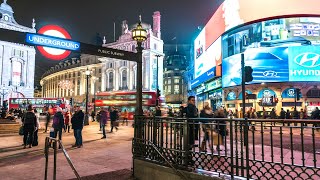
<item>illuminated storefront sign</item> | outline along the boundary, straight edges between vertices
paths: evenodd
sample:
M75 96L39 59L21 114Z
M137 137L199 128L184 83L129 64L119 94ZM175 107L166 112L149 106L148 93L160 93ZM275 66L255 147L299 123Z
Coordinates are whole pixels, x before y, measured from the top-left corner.
M295 98L296 96L295 92L295 88L288 88L284 90L281 95L282 98Z
M236 100L236 93L232 91L228 93L227 96L227 101L231 101Z
M240 92L238 99L238 100L242 100L242 92ZM252 91L248 90L244 91L248 94L252 94Z
M222 86L221 78L219 78L206 84L206 90L209 91L215 89L223 87Z

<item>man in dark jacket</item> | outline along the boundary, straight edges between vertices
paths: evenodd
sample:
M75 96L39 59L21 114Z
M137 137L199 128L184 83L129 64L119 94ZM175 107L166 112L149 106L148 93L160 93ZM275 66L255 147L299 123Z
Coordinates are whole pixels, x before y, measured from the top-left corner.
M188 104L184 111L186 112L186 117L189 118L197 118L198 116L198 110L195 105L195 97L193 96L189 96L188 99ZM190 120L189 123L189 145L194 145L194 141L199 139L198 138L199 125L194 123L198 123L198 121Z
M45 115L46 113L46 125L45 123L46 127L44 133L48 132L47 131L48 126L50 122L50 116L51 116L49 112L50 111L46 111Z
M110 112L111 127L111 131L109 132L113 132L113 128L115 127L117 131L118 129L118 128L116 124L116 120L118 119L118 111L113 107L111 107Z
M108 117L107 113L102 106L100 113L99 112L100 116L100 120L101 128L103 133L103 137L100 139L105 139L106 137L105 126L107 122Z
M73 130L74 128L74 136L76 141L74 145L71 147L79 147L77 148L83 147L82 140L82 131L84 124L84 114L80 108L81 107L77 106L75 108L75 112L71 119L72 127Z
M62 140L62 129L64 129L65 131L64 118L62 113L62 109L59 107L57 107L57 111L54 116L53 118L53 122L52 126L53 124L55 138L56 138L58 133L59 133L59 137L58 135L59 140Z
M24 128L24 136L23 140L24 144L24 147L25 149L28 142L30 149L32 146L33 140L33 136L37 123L37 119L33 111L32 106L33 105L29 105L27 109L27 111L24 115L22 119L22 121ZM28 137L29 135L29 141L27 142Z

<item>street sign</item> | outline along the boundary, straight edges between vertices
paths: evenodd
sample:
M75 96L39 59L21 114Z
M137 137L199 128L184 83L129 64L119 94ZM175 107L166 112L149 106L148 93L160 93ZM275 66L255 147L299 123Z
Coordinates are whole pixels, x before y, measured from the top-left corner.
M42 35L38 34L27 33L26 36L26 42L33 45L49 47L61 49L66 50L76 51L80 50L80 43L78 42L60 38L55 37L51 36Z
M80 49L81 53L93 55L118 59L137 62L137 54L133 52L126 51L110 48L101 47L89 44L81 43L81 45Z

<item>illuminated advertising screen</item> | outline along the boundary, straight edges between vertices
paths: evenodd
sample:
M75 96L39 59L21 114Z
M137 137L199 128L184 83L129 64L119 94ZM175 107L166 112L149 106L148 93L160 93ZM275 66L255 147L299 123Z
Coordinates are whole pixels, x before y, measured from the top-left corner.
M204 28L194 42L194 50L195 68L195 78L197 78L202 75L205 71L206 67L205 62L206 58L205 47L205 30Z
M227 87L241 85L241 53L244 53L245 61L245 66L251 66L253 69L253 81L248 84L258 83L277 82L300 81L316 81L320 75L320 56L320 38L319 34L320 30L320 18L310 17L303 17L299 18L286 18L263 21L238 28L223 35L222 40L222 86Z
M316 8L319 6L319 0L309 0L307 1L297 0L236 0L225 0L215 12L214 14L208 22L205 27L206 31L206 49L222 35L223 33L232 28L242 24L262 20L269 19L276 19L277 17L308 16L313 16L317 15L320 16L320 8Z
M320 46L296 46L294 47L289 47L289 80L292 81L319 81L320 75Z
M261 48L249 49L244 52L245 62L245 66L251 66L253 70L253 81L249 83L275 82L281 82L289 80L288 74L288 56L286 47L278 47L274 48ZM224 59L223 58L222 65L222 86L227 87L241 85L242 76L241 75L241 54L237 54Z

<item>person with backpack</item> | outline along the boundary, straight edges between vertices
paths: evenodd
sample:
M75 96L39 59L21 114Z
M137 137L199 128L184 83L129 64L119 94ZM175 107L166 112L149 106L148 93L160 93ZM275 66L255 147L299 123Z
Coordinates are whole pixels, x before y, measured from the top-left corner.
M57 137L57 133L59 133L59 140L62 140L62 129L64 129L65 131L64 118L62 113L62 109L59 107L57 107L56 110L56 112L53 118L53 123L52 125L54 129L55 138Z
M24 150L28 144L30 149L32 147L34 131L35 131L37 124L37 119L33 111L32 106L33 105L28 105L27 111L23 116L22 121L24 128L24 136L23 140L24 144ZM29 137L29 142L28 140Z

